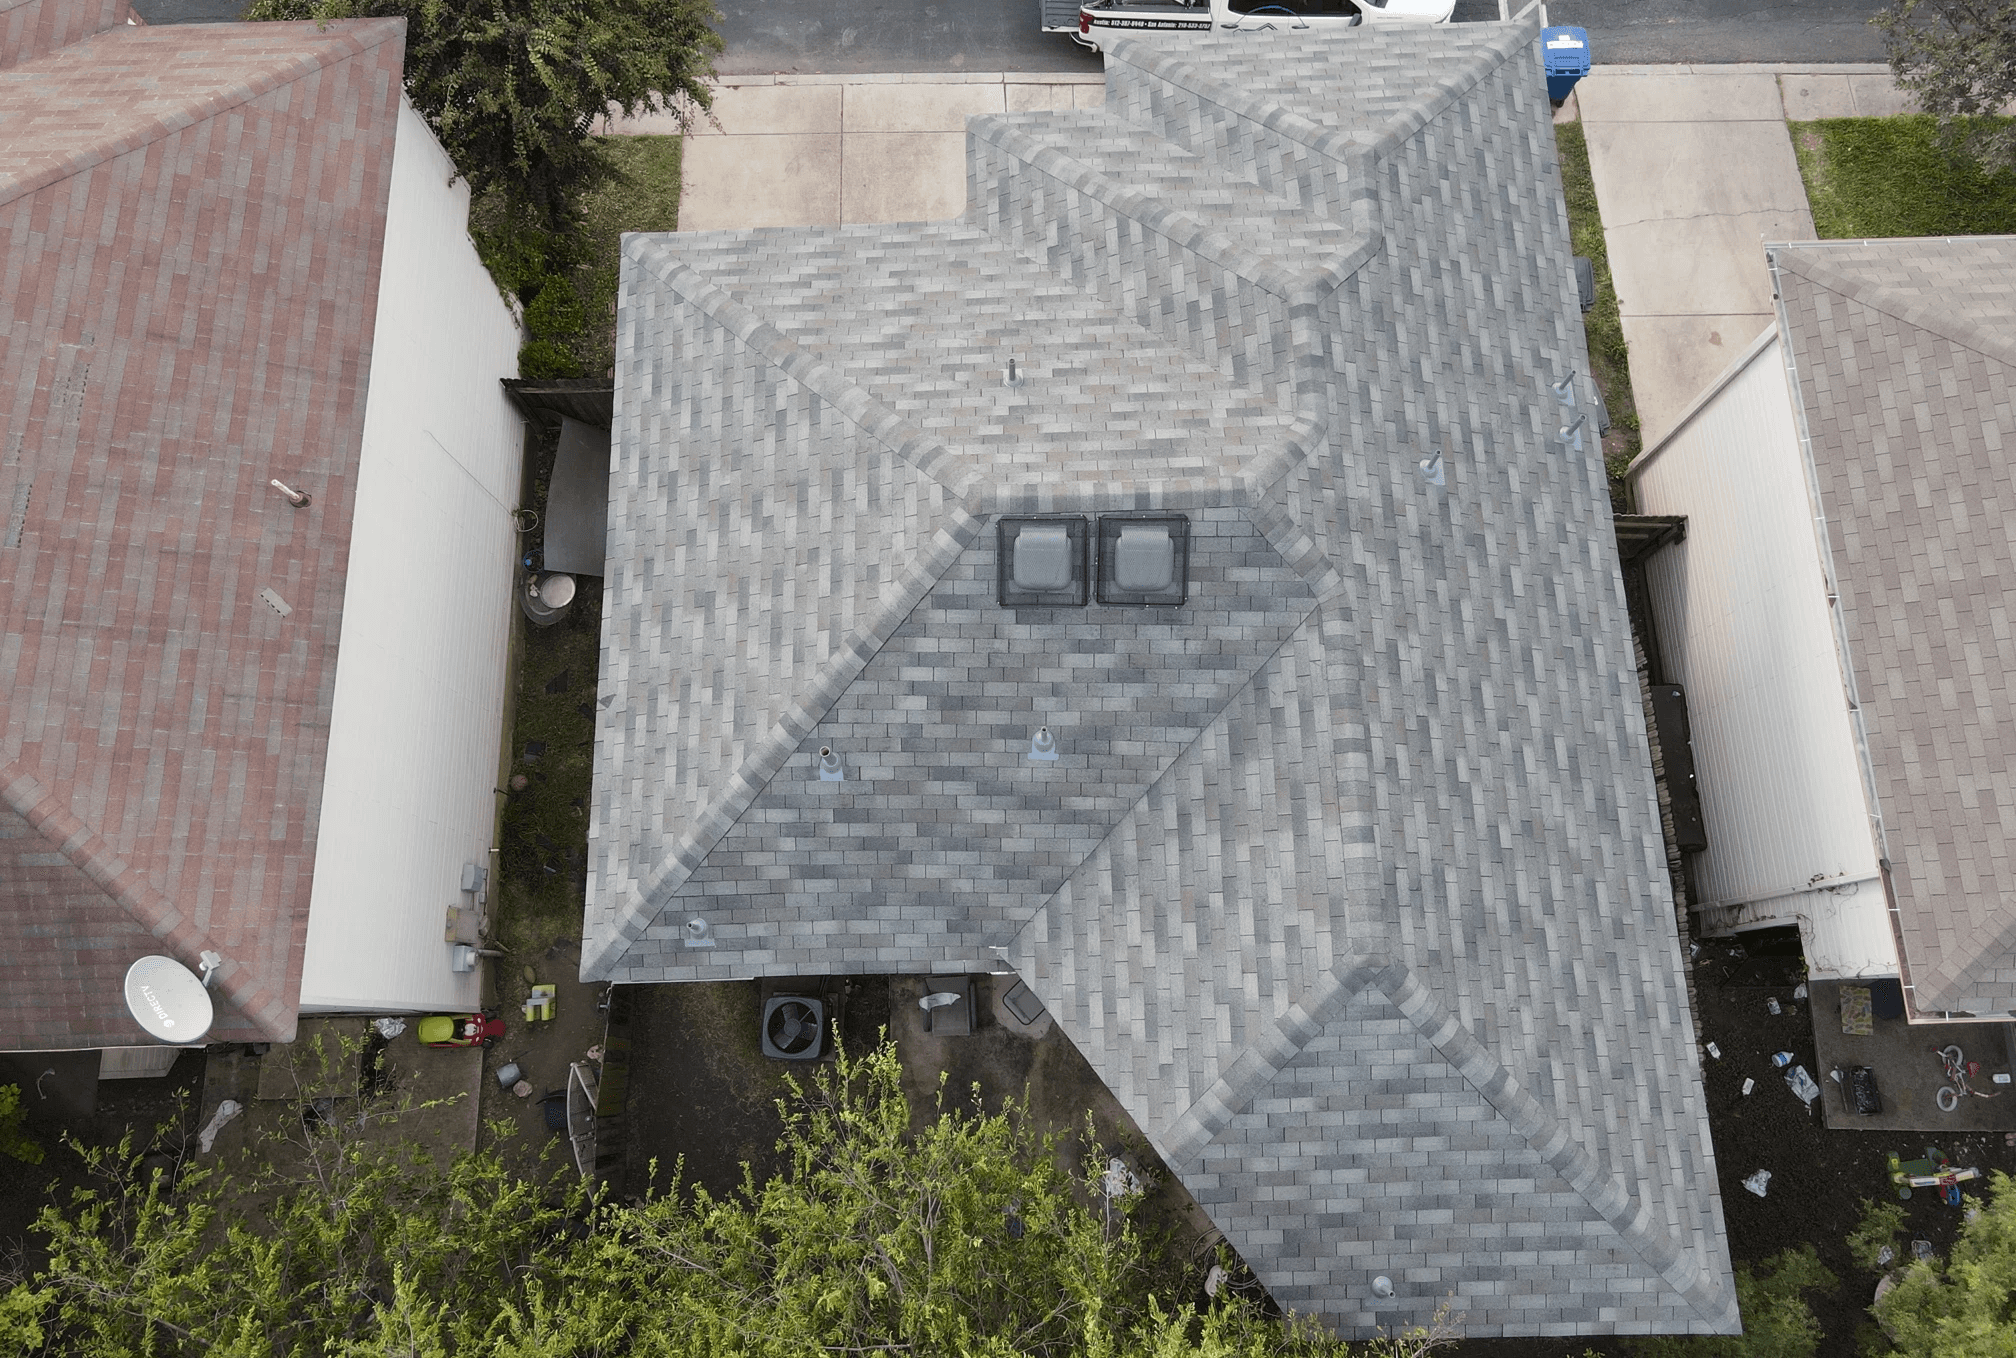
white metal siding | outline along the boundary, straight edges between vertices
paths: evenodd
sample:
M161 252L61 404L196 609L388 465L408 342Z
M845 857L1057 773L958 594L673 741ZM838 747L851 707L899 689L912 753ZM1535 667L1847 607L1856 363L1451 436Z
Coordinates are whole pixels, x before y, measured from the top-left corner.
M503 709L516 535L509 512L517 497L522 435L498 379L515 375L520 333L467 236L468 192L424 122L403 101L396 144L301 995L302 1010L462 1008L478 1002L477 974L454 974L444 932L445 911L458 902L463 863L488 864Z
M1697 862L1704 907L1761 904L1775 919L1790 923L1824 897L1831 932L1846 934L1826 946L1862 967L1861 953L1890 936L1879 889L1817 894L1811 888L1869 881L1876 876L1876 854L1838 663L1787 380L1775 335L1632 474L1642 513L1687 515L1686 542L1660 551L1648 565L1648 583L1667 677L1685 688L1709 848Z

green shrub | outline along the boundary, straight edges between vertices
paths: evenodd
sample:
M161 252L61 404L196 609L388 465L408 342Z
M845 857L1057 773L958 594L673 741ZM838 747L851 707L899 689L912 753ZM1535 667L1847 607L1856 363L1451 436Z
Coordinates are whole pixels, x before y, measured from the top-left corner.
M572 352L565 346L550 340L534 339L524 344L519 351L519 372L521 377L538 379L583 377L582 366Z
M1905 1222L1905 1211L1897 1202L1877 1203L1865 1198L1862 1202L1863 1216L1857 1227L1846 1239L1849 1251L1859 1267L1872 1272L1881 1272L1895 1262L1895 1255L1887 1262L1878 1259L1883 1248L1893 1248Z
M21 1102L21 1091L18 1085L0 1086L0 1152L29 1164L40 1164L44 1158L44 1148L25 1132L24 1126L26 1111Z
M1754 1269L1746 1265L1737 1268L1736 1285L1744 1333L1734 1336L1663 1338L1640 1341L1633 1350L1644 1358L1813 1358L1823 1334L1804 1297L1808 1291L1832 1292L1839 1281L1820 1261L1811 1243L1794 1250L1785 1250Z

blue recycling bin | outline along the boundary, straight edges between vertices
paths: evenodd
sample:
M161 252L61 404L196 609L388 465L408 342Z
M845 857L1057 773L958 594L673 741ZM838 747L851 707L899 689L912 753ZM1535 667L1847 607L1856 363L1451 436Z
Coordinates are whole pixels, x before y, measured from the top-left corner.
M1590 49L1586 30L1579 27L1562 26L1544 28L1541 33L1543 61L1549 100L1558 105L1565 100L1580 78L1587 75L1590 69Z

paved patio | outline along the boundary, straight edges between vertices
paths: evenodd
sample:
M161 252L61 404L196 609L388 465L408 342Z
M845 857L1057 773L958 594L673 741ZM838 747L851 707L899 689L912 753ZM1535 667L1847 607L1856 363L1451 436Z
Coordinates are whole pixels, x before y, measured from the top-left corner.
M1812 1072L1822 1087L1821 1111L1829 1128L1862 1131L1896 1130L1951 1135L1967 1132L2016 1130L2016 1086L1993 1084L1992 1075L2016 1067L2016 1026L2006 1022L1911 1026L1901 1018L1874 1018L1869 1036L1851 1036L1840 1031L1840 982L1814 982L1811 1013L1819 1068ZM1959 1044L1969 1061L1980 1063L1980 1073L1969 1082L1988 1097L1964 1098L1952 1113L1940 1112L1935 1099L1940 1088L1948 1084L1934 1050L1947 1044ZM1884 1112L1873 1116L1857 1115L1848 1104L1845 1086L1828 1078L1832 1069L1867 1065L1875 1070Z

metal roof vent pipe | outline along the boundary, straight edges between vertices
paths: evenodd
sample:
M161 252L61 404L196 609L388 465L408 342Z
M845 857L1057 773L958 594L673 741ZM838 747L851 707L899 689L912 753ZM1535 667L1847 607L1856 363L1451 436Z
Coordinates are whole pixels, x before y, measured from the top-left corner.
M1027 758L1032 761L1055 761L1058 757L1057 743L1048 726L1040 726L1032 738Z
M1446 480L1443 455L1438 449L1430 457L1422 459L1417 464L1420 472L1427 484L1436 487L1444 486Z
M1016 388L1022 386L1026 380L1026 370L1021 367L1016 359L1010 358L1004 373L1005 386Z
M846 780L841 758L832 748L822 746L818 753L818 777L821 782L838 782Z
M278 479L273 479L268 483L283 495L295 509L308 508L312 502L311 496L307 493L295 490Z
M1589 419L1585 414L1578 414L1572 423L1561 428L1557 435L1570 451L1580 454L1584 449L1583 428Z
M1573 409L1576 404L1574 385L1579 373L1572 370L1568 375L1551 385L1551 390L1557 402L1565 408Z
M1388 1276L1380 1275L1373 1279L1371 1287L1375 1297L1382 1299L1390 1298L1394 1295L1395 1289L1393 1282Z
M714 948L716 944L711 935L711 925L703 917L693 916L684 923L684 946L688 948Z

